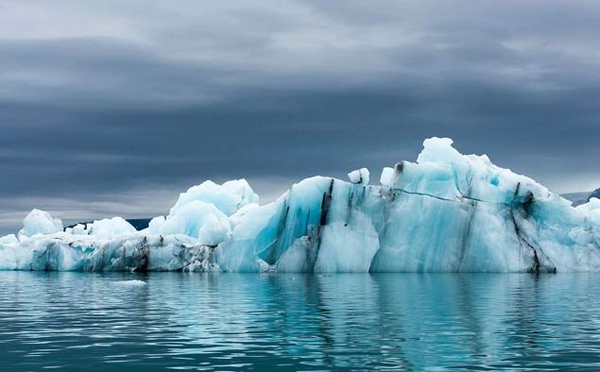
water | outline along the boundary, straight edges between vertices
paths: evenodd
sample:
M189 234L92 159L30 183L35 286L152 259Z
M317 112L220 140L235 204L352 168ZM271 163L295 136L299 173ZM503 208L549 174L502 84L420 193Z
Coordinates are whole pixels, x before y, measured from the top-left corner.
M62 370L114 371L155 370L250 371L289 370L334 371L395 370L487 370L500 368L510 370L600 370L600 274L519 275L497 274L397 274L363 275L152 274L148 275L2 272L0 276L0 371L39 371L54 368Z

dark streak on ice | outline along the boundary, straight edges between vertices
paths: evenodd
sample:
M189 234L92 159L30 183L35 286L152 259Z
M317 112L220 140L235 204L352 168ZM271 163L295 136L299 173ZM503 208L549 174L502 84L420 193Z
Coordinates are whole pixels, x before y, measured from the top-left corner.
M477 206L476 202L471 202L470 207L471 205L469 216L463 232L463 236L461 250L458 265L457 271L460 272L464 266L464 262L466 258L466 253L469 243L470 235L472 226L472 222L474 218L475 214L477 210Z
M400 161L402 162L399 162L395 164L394 168L398 173L402 173L404 166L404 161Z
M310 267L307 271L314 272L314 266L317 258L319 254L321 241L323 232L323 227L327 224L328 220L328 216L331 205L333 188L335 179L331 179L329 186L327 191L323 193L322 201L320 208L321 215L320 216L318 229L316 233L317 234L316 238L314 242L314 248L312 252L310 252L313 258L313 262L309 262Z
M319 224L319 226L323 226L327 224L327 219L332 199L332 194L334 182L334 179L331 179L331 180L328 191L323 194L323 196L321 206L321 214Z
M530 273L539 274L542 267L540 260L541 250L539 255L537 249L523 237L515 216L515 207L521 210L524 218L526 219L531 216L532 207L535 202L535 198L532 192L528 191L523 201L518 201L517 199L520 189L521 183L519 182L515 190L513 200L513 204L510 209L510 214L516 235L519 241L531 249L533 253L533 263L529 270ZM548 264L544 271L556 273L556 268L547 257L544 257Z
M144 273L148 272L149 262L149 247L147 243L147 237L144 237L139 247L140 261L139 265L132 271L137 272Z

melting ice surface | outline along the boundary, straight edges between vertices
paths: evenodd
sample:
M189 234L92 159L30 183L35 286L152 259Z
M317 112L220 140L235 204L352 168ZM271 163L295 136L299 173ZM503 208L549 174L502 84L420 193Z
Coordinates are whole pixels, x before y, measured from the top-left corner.
M574 209L567 201L531 179L493 165L486 156L463 155L453 148L451 139L430 138L424 141L424 148L415 162L404 161L382 171L379 186L369 185L369 171L364 168L349 173L350 182L327 177L313 177L295 184L275 202L260 207L258 197L245 180L230 181L220 185L207 181L182 193L168 215L154 218L147 229L138 232L122 218L117 217L64 229L61 221L42 211L34 210L25 218L23 229L17 234L0 238L0 270L118 271L339 272L525 272L600 271L600 199L595 199Z

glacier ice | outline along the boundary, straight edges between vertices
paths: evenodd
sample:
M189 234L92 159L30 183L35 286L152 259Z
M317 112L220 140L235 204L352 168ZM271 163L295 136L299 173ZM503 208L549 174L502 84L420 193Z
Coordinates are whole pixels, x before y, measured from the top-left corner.
M245 179L230 181L221 185L207 181L182 193L168 215L155 217L146 229L138 231L120 216L63 229L61 221L42 211L34 210L25 218L23 228L18 234L0 238L0 270L128 271L325 272L525 272L600 271L600 200L595 198L575 208L566 200L529 178L496 166L484 155L462 155L453 146L452 140L445 138L426 139L416 162L403 161L382 170L379 186L369 185L369 172L365 167L349 173L349 182L327 177L312 177L295 184L277 200L265 205L259 205L259 199Z

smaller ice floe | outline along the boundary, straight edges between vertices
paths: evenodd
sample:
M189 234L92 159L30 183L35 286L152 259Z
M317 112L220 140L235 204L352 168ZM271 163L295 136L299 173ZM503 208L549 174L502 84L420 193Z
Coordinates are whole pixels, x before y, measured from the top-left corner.
M123 280L119 281L115 281L114 284L125 287L142 287L147 285L147 282L140 280Z

